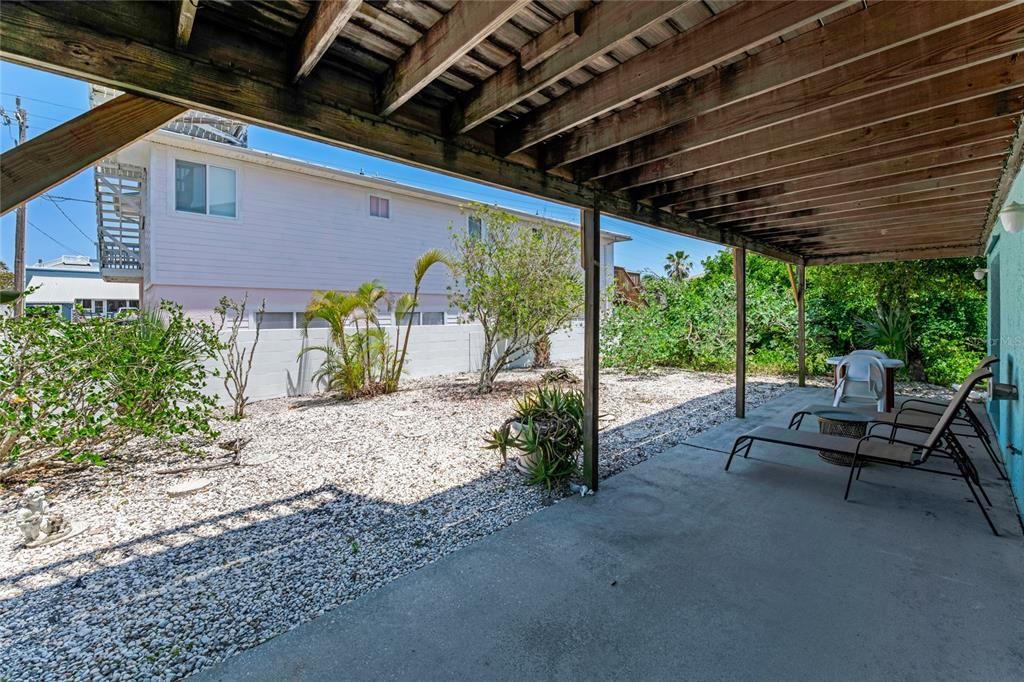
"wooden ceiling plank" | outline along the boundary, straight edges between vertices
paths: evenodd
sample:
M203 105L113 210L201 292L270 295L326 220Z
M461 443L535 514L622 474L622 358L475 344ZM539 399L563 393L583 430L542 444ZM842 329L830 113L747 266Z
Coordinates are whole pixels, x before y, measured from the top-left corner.
M447 70L462 57L528 4L531 0L491 0L487 2L479 2L472 0L460 0L453 8L442 16L393 66L381 92L380 115L389 116Z
M829 141L829 146L813 141L706 168L679 179L654 183L631 191L630 195L638 200L668 194L678 194L707 185L726 191L757 186L779 180L806 177L849 167L990 140L1011 134L1011 117L1016 115L1024 104L1024 86L995 95L975 99L871 127L840 134ZM693 155L702 154L704 150L694 150Z
M290 85L290 72L281 68L278 48L255 41L229 27L196 25L189 52L174 51L166 37L166 15L140 3L117 3L100 8L85 2L26 4L8 1L0 15L0 59L231 117L443 173L578 207L600 206L603 213L637 223L725 245L743 247L790 263L801 260L793 253L646 205L544 172L521 161L500 158L487 149L487 143L471 137L445 138L441 122L414 101L388 121L373 113L372 85L345 70L323 67L314 71L301 89ZM79 47L68 51L69 42ZM413 111L424 118L414 120Z
M793 39L766 49L726 69L718 69L656 97L572 131L544 146L544 159L548 166L557 167L606 150L684 122L697 116L858 60L844 77L853 78L859 72L865 87L883 87L893 78L910 82L898 68L899 61L910 62L919 73L929 73L929 64L914 64L914 56L929 52L924 44L903 51L904 55L886 54L894 69L887 69L878 52L923 36L931 36L927 45L942 45L933 32L953 25L959 29L942 31L943 39L951 42L950 47L969 44L991 25L991 20L963 27L962 22L1005 8L1005 3L923 3L891 2L875 5ZM830 95L851 98L856 94L847 81L842 88L821 91ZM886 78L865 81L864 74L884 73ZM947 62L940 51L939 66Z
M650 2L605 2L594 6L579 16L581 38L531 70L525 72L514 62L504 67L481 85L462 110L458 131L464 133L584 67L588 62L680 10L679 0L666 1L659 0Z
M0 175L3 190L0 194L0 215L39 195L103 158L130 144L186 111L183 106L127 94L123 94L23 143L13 147L0 155Z
M776 232L771 238L772 243L781 243L801 240L806 242L819 237L845 235L855 238L872 235L895 236L919 233L922 228L937 229L959 229L967 225L977 228L983 218L983 211L974 210L973 212L963 212L924 217L911 222L875 222L846 225L834 225L828 224L824 227L805 228Z
M820 230L812 233L783 237L773 237L771 242L790 248L804 251L809 247L828 243L834 245L845 245L882 242L881 246L890 248L898 243L902 243L925 240L924 243L932 243L950 236L976 240L981 217L975 216L972 218L966 217L940 223L924 223L899 229L875 226L864 230L844 228L832 231Z
M859 197L884 196L886 192L897 193L906 188L915 191L933 186L928 183L941 183L962 176L991 170L1000 166L1006 150L999 140L991 145L991 155L962 162L939 164L932 163L907 172L890 172L886 162L848 169L846 173L826 174L755 188L748 192L735 192L697 201L673 205L676 210L698 218L720 216L731 212L784 205L808 199L829 199L837 197ZM903 166L894 166L899 171L904 170ZM947 150L932 155L933 159Z
M841 234L834 237L824 236L801 241L798 247L804 249L813 248L818 255L826 255L831 252L844 251L868 247L892 249L902 247L912 248L916 246L927 245L961 244L968 243L977 244L977 223L945 228L918 228L916 232L895 236L888 234L877 234L869 236L847 237Z
M880 179L880 183L891 183L865 191L821 197L812 197L790 202L772 202L765 206L710 213L706 212L686 212L692 218L711 221L732 220L760 217L813 208L836 210L845 207L898 204L911 198L918 199L940 198L976 189L982 185L995 189L999 168L988 161L989 168L975 172L925 180L914 183L901 184L889 178Z
M175 15L175 44L179 50L186 50L190 40L197 11L199 0L178 0Z
M810 266L817 266L852 263L888 262L892 261L938 259L981 255L981 246L976 245L956 246L924 247L919 249L914 249L891 251L870 251L818 257L812 256L808 257L806 264Z
M579 164L578 178L589 180L628 170L692 149L755 132L796 119L798 125L812 127L811 115L817 112L840 112L821 117L835 123L833 134L885 119L881 110L878 117L860 114L842 117L843 110L855 111L857 106L874 108L880 100L888 102L894 115L903 115L928 108L920 105L930 102L913 99L938 91L934 84L954 89L951 79L962 77L964 70L1024 51L1024 6L1013 6L1006 10L893 48L741 101L703 113L679 124L602 153ZM956 7L972 7L971 3L949 3ZM951 102L948 97L932 104L938 106ZM545 149L545 163L550 165L551 159ZM923 13L931 14L931 5Z
M575 12L567 15L553 25L521 48L519 57L520 67L524 70L532 69L575 41L579 39L581 33L580 26L580 13Z
M945 198L917 201L907 201L898 206L879 206L836 211L810 209L761 218L716 222L716 226L731 229L743 229L753 227L791 226L819 222L823 219L850 222L860 219L870 219L880 216L896 217L916 214L922 211L938 211L951 206L960 206L980 202L987 203L991 197L991 190L985 189Z
M783 2L763 0L736 4L699 25L651 48L527 115L524 122L511 127L507 134L509 152L520 151L631 101L698 73L790 30L850 4L844 0L813 0Z
M681 153L605 178L601 185L614 191L667 180L717 165L806 143L814 143L823 149L839 151L908 137L905 129L905 118L922 114L927 118L929 112L976 98L999 93L1024 85L1024 61L1011 57L989 61L964 70L888 92L883 97L858 100L847 105L813 113ZM848 146L843 134L860 134L860 139ZM589 179L597 173L587 167L577 179Z
M901 216L879 217L874 220L855 220L851 222L826 220L816 223L781 227L777 226L743 229L743 234L776 243L780 242L791 236L804 236L837 229L854 229L862 227L901 227L918 226L924 224L933 224L938 221L953 223L971 219L978 226L983 218L983 209L979 203L960 207L951 207L945 210L931 213L922 212L915 216Z
M294 69L293 82L298 82L307 77L334 42L351 18L362 4L362 0L319 0L310 9L307 17L300 29L293 61Z

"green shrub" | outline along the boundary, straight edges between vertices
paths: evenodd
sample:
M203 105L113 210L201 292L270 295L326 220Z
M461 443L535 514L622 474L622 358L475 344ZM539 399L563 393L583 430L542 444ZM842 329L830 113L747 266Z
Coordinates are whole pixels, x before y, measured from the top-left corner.
M927 381L934 384L946 386L961 382L973 369L984 355L982 351L976 351L965 348L961 342L937 337L925 337L921 342L920 349L923 359Z
M487 448L500 451L503 463L507 461L507 449L511 447L523 451L532 484L543 484L550 489L564 483L578 473L578 458L583 442L583 396L581 391L549 386L536 388L517 401L514 416L506 421L486 439Z
M209 423L215 404L215 399L202 393L208 374L203 364L214 357L218 342L211 325L186 318L179 306L164 302L161 315L144 313L71 322L56 314L0 319L0 433L0 479L57 459L83 464L101 464L134 438L142 435L187 448L189 437L216 437Z

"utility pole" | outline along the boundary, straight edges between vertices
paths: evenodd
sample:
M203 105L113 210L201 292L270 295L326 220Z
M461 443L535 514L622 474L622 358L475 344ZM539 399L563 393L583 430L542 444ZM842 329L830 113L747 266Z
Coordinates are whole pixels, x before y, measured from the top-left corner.
M17 207L16 212L15 248L14 261L14 289L22 293L26 287L26 242L27 204L23 204ZM28 124L28 117L27 112L21 105L21 97L16 97L15 117L19 130L17 145L26 142ZM14 303L14 312L16 317L23 316L25 307L23 296ZM0 117L5 125L12 125L11 116L0 106Z

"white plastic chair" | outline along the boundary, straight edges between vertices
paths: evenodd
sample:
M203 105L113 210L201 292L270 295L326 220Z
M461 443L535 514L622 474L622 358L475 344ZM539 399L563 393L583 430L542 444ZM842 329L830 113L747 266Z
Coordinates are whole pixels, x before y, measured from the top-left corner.
M834 395L833 406L838 407L842 401L848 399L869 400L877 403L877 411L882 412L885 408L885 369L879 358L873 355L874 351L852 353L844 358L838 368L839 380L836 386Z
M851 351L848 355L865 355L873 357L880 359L888 359L888 356L883 352L878 350L866 349L859 349Z

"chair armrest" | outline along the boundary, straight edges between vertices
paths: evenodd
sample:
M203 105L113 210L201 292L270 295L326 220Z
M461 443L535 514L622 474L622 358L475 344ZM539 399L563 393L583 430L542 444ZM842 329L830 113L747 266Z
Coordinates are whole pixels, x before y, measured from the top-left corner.
M856 450L857 454L860 454L860 449L862 444L867 441L873 439L885 440L887 443L907 445L919 449L923 448L922 444L893 438L886 436L881 436L873 434L869 434L859 440ZM933 450L937 450L935 447Z

